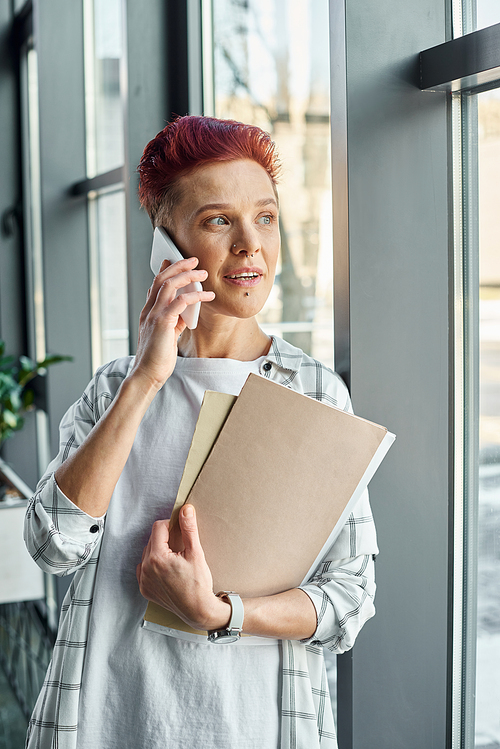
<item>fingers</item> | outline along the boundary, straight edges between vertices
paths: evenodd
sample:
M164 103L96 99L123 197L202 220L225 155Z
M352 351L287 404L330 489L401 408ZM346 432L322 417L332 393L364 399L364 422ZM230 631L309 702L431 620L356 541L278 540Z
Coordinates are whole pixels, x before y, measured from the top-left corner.
M194 282L201 282L205 281L208 275L206 271L193 268L194 261L198 262L197 258L190 258L173 264L168 266L157 275L148 291L146 303L142 311L142 317L147 316L156 303L161 301L161 305L168 305L175 297L178 290Z
M193 270L199 261L194 257L173 263L166 259L163 261L159 271L155 276L151 285L147 293L148 300L153 290L158 288L165 279L180 272Z
M164 311L167 319L171 316L176 320L184 311L189 305L195 304L198 302L211 302L215 297L215 293L211 291L205 292L192 291L194 292L187 292L179 295L168 305L168 309Z
M160 545L164 544L168 545L169 537L169 520L158 520L153 524L150 539L146 548L151 547L151 551L152 550Z
M208 276L207 270L192 269L179 272L172 276L163 277L163 273L156 277L154 282L155 284L158 280L159 286L158 292L164 289L170 290L174 296L177 290L186 286L193 282L202 282L206 280ZM168 272L170 268L164 272Z
M150 315L158 320L162 319L167 325L167 327L176 327L176 337L181 334L185 326L180 316L188 306L199 302L203 303L210 302L215 298L215 293L211 291L191 291L177 295L171 302L170 300L164 301L161 293L159 293L154 303L150 305L146 305L141 314L141 324L146 324L146 319Z
M169 520L159 520L153 524L150 536L148 542L144 548L142 554L140 566L145 562L145 559L155 552L160 547L168 547L169 541ZM161 549L162 552L165 549Z
M171 273L168 275L172 275L179 271L179 269L184 270L189 270L196 267L199 261L199 259L193 256L193 257L184 258L175 262L171 262L169 259L164 259L160 267L160 269L156 277L160 276L166 271L170 269Z
M136 567L136 576L140 585L141 583L142 567L146 559L158 549L158 547L163 546L162 552L164 550L165 544L169 550L168 540L169 542L169 526L170 520L158 520L153 524L151 534L147 544L144 548L142 553L141 562Z
M194 555L201 553L203 553L199 537L195 511L194 507L188 503L181 508L179 515L179 523L185 550L185 555L188 559Z
M152 286L156 284L159 286L163 285L167 280L174 280L180 276L187 277L183 274L190 276L189 281L196 280L202 280L208 275L206 271L196 268L199 262L197 257L190 257L170 264L168 260L164 260L159 272L154 278ZM187 284L186 280L177 286L177 288Z

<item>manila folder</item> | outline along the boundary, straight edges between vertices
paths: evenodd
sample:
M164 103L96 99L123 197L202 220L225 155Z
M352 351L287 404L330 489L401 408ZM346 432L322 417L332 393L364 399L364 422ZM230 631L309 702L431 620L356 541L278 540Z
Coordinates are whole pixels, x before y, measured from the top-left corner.
M359 498L395 438L383 427L315 400L255 374L250 374L227 419L187 499L196 507L201 543L214 580L214 591L235 590L243 597L266 596L297 587L311 574L342 528L354 504Z

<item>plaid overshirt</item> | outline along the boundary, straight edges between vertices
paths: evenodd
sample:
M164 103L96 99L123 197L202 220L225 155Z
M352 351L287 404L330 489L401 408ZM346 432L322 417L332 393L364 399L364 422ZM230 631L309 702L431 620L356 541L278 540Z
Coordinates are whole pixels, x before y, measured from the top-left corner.
M32 556L44 571L60 575L75 574L62 606L60 623L51 663L29 725L26 747L30 749L77 749L79 697L96 572L105 518L92 518L78 508L61 493L54 479L54 471L76 449L113 400L120 385L130 370L133 359L129 357L109 363L99 369L82 396L68 411L60 424L60 451L40 481L28 507L25 524L25 541ZM337 743L323 656L323 646L339 654L351 648L364 622L374 614L373 600L375 591L373 555L378 553L375 529L366 491L357 504L336 541L311 578L302 588L310 597L317 611L317 630L308 641L281 640L282 658L281 749L337 749ZM346 387L334 372L283 340L273 337L271 348L260 370L264 376L325 403L347 410L352 409Z

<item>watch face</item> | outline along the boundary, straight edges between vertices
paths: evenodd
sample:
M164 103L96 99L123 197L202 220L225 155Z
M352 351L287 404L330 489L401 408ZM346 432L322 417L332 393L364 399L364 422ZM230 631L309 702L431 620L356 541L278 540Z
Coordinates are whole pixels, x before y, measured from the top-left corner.
M222 630L220 631L215 631L210 633L208 637L209 641L213 643L224 644L229 644L235 642L239 639L239 635L235 635L226 630Z

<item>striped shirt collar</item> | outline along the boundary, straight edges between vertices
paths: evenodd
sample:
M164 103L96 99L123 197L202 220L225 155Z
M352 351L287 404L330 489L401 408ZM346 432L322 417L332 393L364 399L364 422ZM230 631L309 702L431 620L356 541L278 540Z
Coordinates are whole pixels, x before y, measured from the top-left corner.
M293 372L299 372L303 358L303 353L301 350L284 340L271 335L271 347L266 357L270 361L274 363L279 368Z

